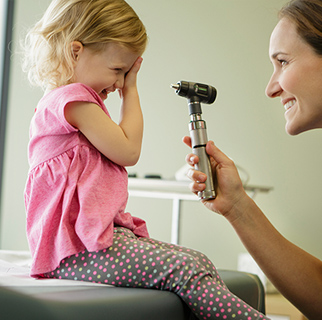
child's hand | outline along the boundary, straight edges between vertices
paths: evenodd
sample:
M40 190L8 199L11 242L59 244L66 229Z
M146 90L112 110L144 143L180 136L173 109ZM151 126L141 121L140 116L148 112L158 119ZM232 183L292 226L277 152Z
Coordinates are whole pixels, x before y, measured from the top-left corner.
M137 74L140 69L143 59L142 57L138 57L131 68L126 75L124 81L124 86L122 90L119 90L120 97L123 98L124 95L127 94L127 91L133 89L137 90Z
M92 144L99 151L109 159L114 162L122 166L131 166L136 164L140 156L143 131L143 118L136 84L137 74L140 68L143 59L139 56L135 61L130 69L124 77L123 87L119 92L122 99L119 124L115 123L97 104L85 102L73 102L68 104L65 109L65 118L70 124L81 131Z

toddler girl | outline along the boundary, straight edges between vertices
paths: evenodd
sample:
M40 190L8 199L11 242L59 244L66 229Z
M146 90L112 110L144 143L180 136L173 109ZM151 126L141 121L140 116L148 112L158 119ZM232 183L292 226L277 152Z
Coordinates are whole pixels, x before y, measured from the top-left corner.
M136 82L147 40L145 27L131 7L124 0L53 0L43 17L28 34L25 42L26 56L24 66L31 82L44 88L45 94L37 106L30 128L29 159L30 169L25 191L25 202L27 214L27 235L33 259L30 275L37 277L71 279L120 286L138 287L172 291L178 295L190 308L198 319L265 319L265 317L230 293L220 278L215 268L206 256L196 251L154 240L150 238L144 221L124 211L127 203L127 172L124 167L133 165L138 161L142 142L143 122ZM121 112L119 125L112 121L103 102L112 91L119 90L121 101Z

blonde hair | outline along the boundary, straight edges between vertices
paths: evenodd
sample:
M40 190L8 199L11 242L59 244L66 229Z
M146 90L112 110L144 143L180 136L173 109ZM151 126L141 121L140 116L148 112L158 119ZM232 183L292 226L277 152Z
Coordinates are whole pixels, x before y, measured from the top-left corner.
M28 72L28 78L31 84L45 88L49 87L53 88L70 83L74 73L73 64L73 56L71 48L72 41L78 41L95 52L99 52L104 49L106 44L111 43L116 43L126 47L136 53L140 55L144 52L147 42L147 36L145 27L133 9L123 0L53 0L41 20L29 31L23 44L24 50L23 67L24 71Z

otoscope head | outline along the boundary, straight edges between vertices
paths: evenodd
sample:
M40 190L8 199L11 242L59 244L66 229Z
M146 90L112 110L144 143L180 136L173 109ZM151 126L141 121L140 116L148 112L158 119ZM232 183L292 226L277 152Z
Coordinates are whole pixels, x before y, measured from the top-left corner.
M171 85L171 87L175 89L177 94L188 99L193 101L197 101L201 103L211 104L215 101L217 94L217 92L215 88L209 85L199 83L183 81L179 81L176 85Z
M209 85L199 83L183 81L179 81L176 85L171 85L171 87L175 89L177 94L188 99L189 109L189 115L198 114L202 114L200 102L201 103L211 104L216 100L217 92L215 88Z

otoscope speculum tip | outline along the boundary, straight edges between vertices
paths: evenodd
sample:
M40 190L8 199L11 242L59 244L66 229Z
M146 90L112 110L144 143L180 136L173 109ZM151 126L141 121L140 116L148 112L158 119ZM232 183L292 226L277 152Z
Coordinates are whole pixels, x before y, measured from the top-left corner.
M171 84L171 86L170 87L176 90L179 90L180 89L180 85L178 84Z

